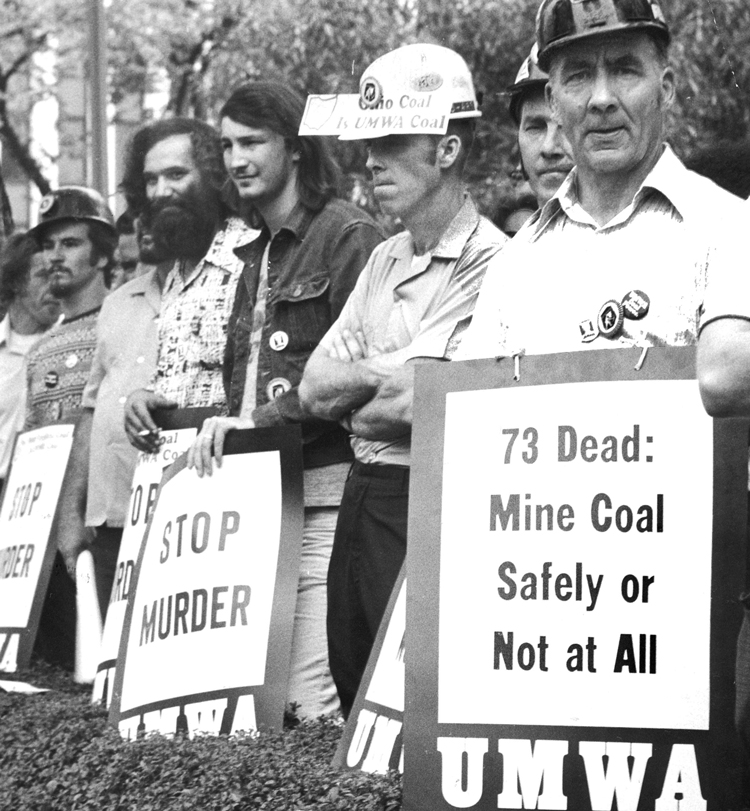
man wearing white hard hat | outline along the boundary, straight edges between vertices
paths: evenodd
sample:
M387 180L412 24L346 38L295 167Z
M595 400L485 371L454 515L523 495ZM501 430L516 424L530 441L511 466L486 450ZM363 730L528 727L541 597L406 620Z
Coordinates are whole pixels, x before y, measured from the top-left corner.
M355 459L341 503L328 579L328 627L330 664L345 715L350 710L390 593L405 556L414 367L419 362L450 360L470 317L487 262L501 249L506 237L479 214L465 189L463 173L479 111L469 70L460 55L439 45L405 45L375 61L362 76L359 95L309 98L301 132L367 140L368 166L381 210L399 219L405 229L375 249L340 316L309 359L299 391L302 406L317 417L342 422L351 433Z
M568 0L543 0L537 16L538 65L549 73L546 95L569 143L576 166L553 197L525 225L503 253L502 282L491 267L480 295L474 318L459 350L459 358L488 357L520 353L535 354L616 347L686 345L696 342L712 250L721 222L742 202L710 181L686 169L665 141L666 113L675 95L675 78L668 59L669 31L657 0L601 0L594 5Z

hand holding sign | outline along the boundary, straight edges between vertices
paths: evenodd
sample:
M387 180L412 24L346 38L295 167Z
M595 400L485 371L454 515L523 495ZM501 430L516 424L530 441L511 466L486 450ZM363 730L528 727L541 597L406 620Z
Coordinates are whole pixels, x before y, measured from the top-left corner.
M245 429L251 429L255 427L254 422L251 417L242 418L238 417L213 417L205 421L201 430L188 451L187 468L195 468L199 477L211 476L213 471L212 460L215 458L217 468L221 468L224 450L224 444L227 433L232 430Z

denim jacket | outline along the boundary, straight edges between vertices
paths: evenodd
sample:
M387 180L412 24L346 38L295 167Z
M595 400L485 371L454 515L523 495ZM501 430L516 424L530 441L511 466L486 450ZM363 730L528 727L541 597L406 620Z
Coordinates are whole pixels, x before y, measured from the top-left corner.
M259 352L255 408L252 415L257 428L292 423L302 423L304 466L308 468L345 461L352 458L347 432L335 423L305 418L299 405L298 388L308 358L338 316L372 250L383 238L380 229L366 213L351 203L334 198L318 212L311 212L299 203L271 242L268 264L268 294ZM262 258L271 233L264 226L255 240L236 249L235 253L244 263L230 320L223 368L224 382L230 415L238 415L241 409L250 350L250 339Z

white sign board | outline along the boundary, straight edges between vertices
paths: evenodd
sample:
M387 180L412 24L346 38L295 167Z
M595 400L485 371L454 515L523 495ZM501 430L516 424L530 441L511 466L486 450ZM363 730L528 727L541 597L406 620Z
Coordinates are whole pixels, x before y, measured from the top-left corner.
M57 424L18 434L0 510L0 669L11 672L28 663L50 574L55 548L48 549L50 535L75 430L74 424Z
M160 448L155 454L140 453L135 469L127 515L118 556L117 566L104 627L96 677L94 682L92 700L109 705L114 684L115 668L135 564L153 507L164 470L189 448L198 431L194 427L175 430L161 430L160 435Z
M744 579L747 494L747 423L713 420L704 412L694 374L694 348L652 348L642 365L638 348L524 357L517 375L510 359L447 364L417 376L409 518L404 803L408 811L533 808L566 809L656 808L660 811L724 811L735 806L741 755L733 731L733 658L742 613L737 601Z
M405 568L403 565L380 625L374 645L343 735L333 761L334 767L345 767L371 773L385 773L390 769L403 770L403 755L402 734L404 714L406 588Z
M235 432L256 445L251 452L228 452L212 476L201 478L180 459L164 477L137 564L120 646L110 718L126 737L134 738L140 730L220 732L255 728L262 723L280 726L284 709L301 542L302 512L301 481L301 446L298 427ZM259 712L259 704L274 710Z

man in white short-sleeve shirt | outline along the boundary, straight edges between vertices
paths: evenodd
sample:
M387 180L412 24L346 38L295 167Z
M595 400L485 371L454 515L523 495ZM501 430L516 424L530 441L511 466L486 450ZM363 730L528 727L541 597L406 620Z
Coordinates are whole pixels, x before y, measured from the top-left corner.
M642 3L641 9L605 0L600 3L602 20L589 19L572 0L544 0L537 20L538 63L551 74L546 93L571 147L576 166L555 195L527 222L486 276L471 326L464 337L456 359L634 346L677 346L695 343L716 233L723 220L742 202L710 181L686 169L664 141L665 114L674 97L675 84L667 53L669 31L656 2ZM573 20L573 30L557 31L561 19Z

